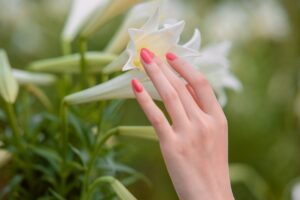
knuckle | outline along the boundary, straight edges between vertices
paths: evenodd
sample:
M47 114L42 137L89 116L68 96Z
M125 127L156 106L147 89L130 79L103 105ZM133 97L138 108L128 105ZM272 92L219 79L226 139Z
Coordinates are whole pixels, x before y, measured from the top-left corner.
M174 91L176 90L169 90L169 91L164 93L163 96L164 101L169 102L176 102L179 98L176 92Z
M156 75L160 73L161 73L161 71L157 65L152 64L151 66L146 67L146 72L151 76L152 75Z
M202 129L202 133L205 135L209 135L213 132L212 128L213 130L212 126L206 123L204 125L203 123Z
M209 82L205 76L201 73L197 73L193 81L195 85L198 85L203 87L207 87L209 84Z
M162 113L158 113L156 114L152 117L150 121L151 121L151 123L155 126L160 126L164 124L165 123L165 119L163 114Z
M185 89L185 86L181 80L173 79L172 84L175 89L180 91L181 90Z
M170 150L177 155L179 155L183 157L186 157L188 153L189 148L187 144L186 146L186 142L184 142L184 141L177 138L177 139L172 141L172 145L170 146L172 146Z
M186 68L184 69L189 68L191 67L189 63L183 60L182 61L181 59L179 64L183 67L181 68Z

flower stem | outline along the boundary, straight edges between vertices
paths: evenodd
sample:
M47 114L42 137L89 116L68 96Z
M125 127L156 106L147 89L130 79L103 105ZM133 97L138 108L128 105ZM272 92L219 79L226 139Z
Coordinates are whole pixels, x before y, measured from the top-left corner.
M107 140L109 138L117 132L117 129L114 129L104 134L103 136L98 133L98 137L97 140L96 145L93 152L91 156L91 158L88 164L84 178L82 195L81 196L81 200L86 200L89 195L89 189L88 191L90 178L91 171L92 173L93 166L97 158L98 153L103 145Z
M62 123L62 133L61 144L63 155L64 161L65 161L67 156L68 140L68 118L67 114L68 110L68 105L63 102L61 105L61 111L60 115Z
M20 130L17 123L17 119L15 113L14 108L12 103L4 102L5 105L7 116L8 119L13 133L14 141L16 142L17 148L18 146L21 150L22 149L21 136Z
M62 129L61 142L62 160L61 179L61 192L64 196L66 185L66 181L68 174L68 173L66 170L67 161L68 151L67 152L68 148L68 106L64 101L61 105L60 117L62 122Z
M79 41L80 58L80 62L81 78L81 84L82 88L85 88L87 85L87 70L86 55L85 55L87 47L86 39L84 38L80 38Z
M68 74L67 73L63 75L61 80L61 84L58 84L62 86L61 89L62 89L61 96L64 97L68 91L70 85L72 81L72 77ZM63 40L61 41L62 47L62 55L65 56L69 55L73 52L72 51L71 41L67 40Z
M72 52L71 47L71 42L70 41L66 41L62 40L61 42L62 46L62 53L63 55L67 55L71 54L71 50Z
M99 151L101 146L99 148L98 141L101 137L102 121L103 112L106 104L106 101L102 101L100 102L99 103L99 108L100 112L99 115L98 128L98 132L96 138L96 143L94 148L93 148L91 157L87 165L86 171L84 176L81 199L84 200L89 196L88 191L89 184L90 180L90 176L95 162L97 158L98 152ZM106 81L107 77L102 75L101 78L100 82Z

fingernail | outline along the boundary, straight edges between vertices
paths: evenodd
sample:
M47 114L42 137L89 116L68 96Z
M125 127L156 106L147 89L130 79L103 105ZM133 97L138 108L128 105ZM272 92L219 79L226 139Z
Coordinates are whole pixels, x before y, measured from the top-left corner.
M167 53L166 56L167 59L171 61L174 61L177 57L175 54L171 53Z
M132 79L132 81L131 82L133 87L135 91L139 93L143 91L143 87L137 79Z
M154 58L154 53L153 53L146 48L142 48L140 54L141 57L146 64L150 64L151 63L153 58Z

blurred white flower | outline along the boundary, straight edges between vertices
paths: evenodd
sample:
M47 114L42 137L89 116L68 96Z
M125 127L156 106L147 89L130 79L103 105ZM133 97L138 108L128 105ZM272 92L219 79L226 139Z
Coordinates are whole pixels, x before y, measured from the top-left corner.
M7 55L5 51L0 49L0 94L5 101L9 103L14 103L16 99L18 94L19 88L18 84L15 78L12 73L11 67L8 60Z
M34 73L22 70L14 69L13 68L12 72L17 81L20 85L27 84L45 85L49 85L54 83L56 81L56 77L54 75L42 73Z
M200 50L201 56L195 60L192 64L198 70L202 72L206 76L213 88L217 95L219 101L222 106L226 105L227 101L227 97L225 92L225 88L236 90L236 91L241 90L242 86L238 79L230 72L229 67L230 63L228 59L228 54L230 50L231 43L227 41L213 45L210 46Z
M112 70L121 70L123 65L123 70L131 70L113 79L99 85L77 93L70 95L65 98L65 102L72 104L77 104L106 99L127 98L134 98L130 82L134 78L139 79L154 99L161 100L155 88L147 75L144 71L140 59L140 50L143 48L147 48L154 52L159 57L164 61L166 52L173 52L179 56L187 60L198 70L203 72L208 78L215 90L221 98L221 102L224 106L226 102L226 98L224 90L225 87L236 89L240 88L240 84L234 76L229 71L229 63L227 58L227 54L229 50L229 43L224 43L209 47L199 51L201 43L200 31L196 30L192 38L185 45L178 45L180 36L184 28L184 21L180 21L172 24L164 24L160 26L159 18L160 19L158 9L154 14L141 29L129 29L130 39L131 39L125 52L121 54L118 64L119 66Z
M2 23L16 23L20 18L24 17L24 9L21 8L24 7L24 2L21 0L13 0L7 1L3 0L1 1L0 2L0 10L1 8L0 15L0 21L1 23L0 25L1 27Z
M81 34L82 37L87 38L97 30L104 25L110 20L119 15L125 12L133 6L144 0L108 0L108 1L103 8L103 9L97 11L93 17L87 22L82 31Z
M290 199L295 200L300 200L300 183L297 183L297 185L296 183L292 189L292 193L291 196L292 198Z
M41 2L44 12L46 12L47 16L50 16L52 18L56 18L57 20L61 20L62 16L64 16L69 7L70 3L72 0L63 0L65 1L57 0L52 0L50 1L43 1Z
M208 36L210 40L220 40L229 39L233 41L240 41L249 40L253 38L263 38L275 40L280 40L284 38L289 34L290 30L289 24L286 13L282 6L275 0L268 0L260 1L249 1L230 3L232 2L227 2L219 4L210 12L206 18L205 23L205 29Z
M42 51L44 50L43 46L45 46L44 38L42 32L41 27L37 24L36 23L31 21L31 19L27 18L28 19L23 19L20 21L18 21L18 23L12 35L11 34L12 45L17 51L21 51L23 53L29 54L33 54L37 52Z
M75 38L82 27L89 19L93 14L96 10L100 10L110 1L108 0L73 0L72 6L67 20L63 31L62 36L64 41L71 41Z
M254 7L251 11L251 26L253 33L255 37L270 38L274 40L280 40L288 35L290 31L289 23L287 15L285 11L278 1L274 0L266 0L262 1L259 1L257 7Z
M205 28L207 35L211 41L216 40L233 40L231 41L239 40L243 40L249 37L248 22L249 19L247 13L242 8L242 6L235 2L236 3L224 3L219 5L215 8L206 16L205 23Z
M62 35L63 41L66 43L72 42L79 33L82 37L86 38L103 25L113 18L124 12L136 3L141 0L113 0L115 1L109 0L73 0L73 2L69 16L64 28Z

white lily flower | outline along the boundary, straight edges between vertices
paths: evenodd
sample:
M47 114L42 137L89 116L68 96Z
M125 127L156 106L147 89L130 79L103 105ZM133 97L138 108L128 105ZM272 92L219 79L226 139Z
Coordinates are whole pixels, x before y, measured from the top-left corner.
M125 12L130 8L141 1L143 0L100 0L103 4L103 6L96 12L93 15L87 22L84 26L80 34L82 37L86 38L90 36L92 34L98 29L112 19L117 16Z
M12 73L11 67L8 60L7 55L4 50L1 50L0 48L0 94L5 101L9 103L14 103L17 97L19 88L18 84L15 78Z
M32 73L27 71L15 69L13 69L12 72L17 81L20 85L29 84L44 85L48 85L52 84L56 81L56 77L53 75L42 73Z
M77 104L100 100L126 98L134 98L134 94L131 88L131 80L136 77L145 87L154 99L161 100L161 99L155 88L147 75L144 71L141 63L139 53L142 48L147 48L154 52L159 57L164 61L166 52L173 52L189 61L196 69L203 72L207 77L220 99L220 102L224 105L226 101L226 98L224 90L225 87L236 89L240 88L240 85L236 78L229 72L229 63L227 56L230 47L229 43L223 43L209 47L199 51L201 43L200 31L196 30L193 36L186 44L182 45L178 44L180 37L184 27L184 22L180 21L173 24L164 24L161 28L159 25L159 13L157 10L155 13L141 29L129 29L129 32L131 40L125 52L121 54L117 64L118 66L113 70L120 70L120 66L124 66L122 70L131 70L113 79L101 84L83 91L70 95L65 98L65 102L71 104Z
M71 41L75 38L82 27L89 19L96 10L101 9L105 6L109 0L73 0L73 2L69 16L64 28L62 35L64 41Z
M63 40L67 43L73 41L75 37L79 34L86 38L91 34L97 29L106 23L113 18L126 11L130 7L136 3L141 0L73 0L73 2L69 16L64 28L62 35Z
M186 16L186 12L183 11L188 10L182 8L186 6L177 0L156 0L154 1L150 1L141 3L134 6L127 14L124 21L114 36L110 41L108 45L105 50L106 52L115 53L119 53L125 49L127 44L130 39L128 35L128 28L139 28L144 25L147 21L160 6L161 13L160 16L160 20L161 24L166 23L173 23L177 21L175 18L182 18Z
M192 48L189 48L189 46L181 46L178 44L185 25L185 21L179 21L172 24L164 24L160 28L160 9L157 9L143 27L139 29L131 28L128 30L130 38L130 41L126 49L116 60L111 63L104 69L104 73L110 73L115 71L119 71L120 69L127 70L138 68L142 71L142 64L140 63L139 54L140 50L145 47L156 53L161 59L165 60L165 54L170 51L178 54L179 56L187 58L188 57L194 57L199 56L198 52Z

